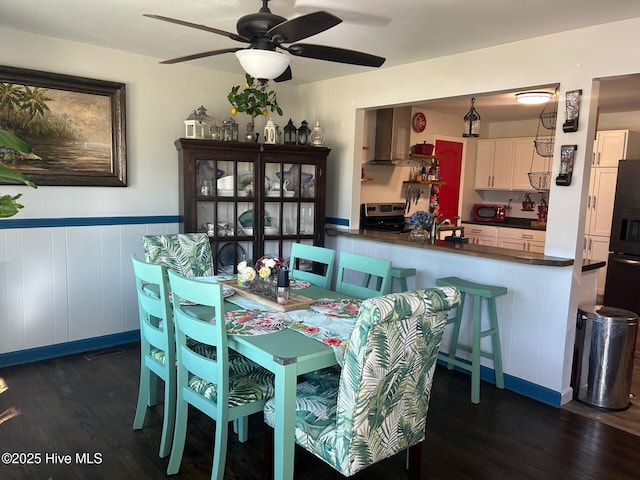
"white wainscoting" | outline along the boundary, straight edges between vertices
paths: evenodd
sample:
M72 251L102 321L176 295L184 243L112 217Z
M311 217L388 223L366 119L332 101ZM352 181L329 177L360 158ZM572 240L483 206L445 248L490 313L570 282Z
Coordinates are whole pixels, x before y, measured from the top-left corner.
M137 304L131 259L132 252L142 259L141 236L148 234L178 233L179 223L133 224L0 229L0 354L30 349L125 332L139 329Z

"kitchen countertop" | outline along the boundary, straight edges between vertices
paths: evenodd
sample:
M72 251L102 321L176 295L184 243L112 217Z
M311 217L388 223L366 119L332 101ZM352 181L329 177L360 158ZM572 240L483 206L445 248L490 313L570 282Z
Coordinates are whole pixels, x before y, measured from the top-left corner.
M462 221L462 224L480 225L495 226L500 227L515 228L537 230L546 231L546 227L542 226L532 226L531 222L533 221L532 219L515 217L506 217L504 222L498 222L476 221L472 220Z
M601 268L606 266L606 261L590 260L583 260L582 271L583 272L594 270Z
M570 266L574 264L574 259L549 256L539 253L514 250L488 246L449 242L442 240L438 240L433 245L429 239L423 240L410 239L409 234L405 233L400 233L359 229L343 230L332 228L326 228L326 234L330 236L345 236L401 245L405 245L409 247L439 250L444 252L460 254L526 264L559 267ZM589 264L589 268L600 268Z

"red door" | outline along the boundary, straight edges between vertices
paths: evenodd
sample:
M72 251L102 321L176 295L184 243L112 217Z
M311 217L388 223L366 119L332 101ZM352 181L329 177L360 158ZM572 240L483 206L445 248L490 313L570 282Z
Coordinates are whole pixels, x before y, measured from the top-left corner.
M439 213L442 215L441 219L449 218L452 223L456 223L454 217L459 215L458 208L460 189L460 182L463 144L459 142L448 141L444 140L436 140L435 145L435 155L439 158L440 172L441 179L445 184L440 187Z

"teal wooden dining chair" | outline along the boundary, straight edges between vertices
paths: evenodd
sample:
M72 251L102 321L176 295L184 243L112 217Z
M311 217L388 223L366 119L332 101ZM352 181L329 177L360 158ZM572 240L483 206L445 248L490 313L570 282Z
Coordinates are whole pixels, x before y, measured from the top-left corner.
M297 243L293 243L291 249L291 253L289 262L290 274L293 277L301 280L305 280L318 287L329 289L333 275L336 251L332 249L307 244ZM311 269L300 269L302 261L312 262Z
M340 256L336 281L336 291L345 295L362 299L366 299L388 293L390 291L391 279L391 261L379 259L371 257L347 252L342 252ZM373 280L370 282L364 281L366 279Z
M416 480L420 478L421 445L425 437L426 421L438 351L450 310L460 304L460 293L455 287L437 287L427 289L390 294L365 300L360 309L346 349L343 370L337 374L299 383L296 392L296 415L295 438L299 445L327 463L342 475L349 477L371 465L409 449L409 479ZM265 404L264 419L269 428L265 437L265 473L270 472L273 447L274 402L270 400Z
M185 444L189 404L215 420L214 458L211 479L223 480L224 475L229 421L241 421L251 414L262 411L264 404L274 393L273 374L248 360L231 364L224 315L222 285L218 283L203 282L187 278L169 269L168 274L171 291L176 335L177 365L177 395L174 437L167 472L172 475L179 471ZM217 353L215 358L206 357L189 347L189 339L214 348Z
M150 263L159 263L188 278L214 275L213 257L208 236L204 233L188 233L182 234L145 235L141 239L146 261Z
M140 382L133 429L142 429L148 407L157 405L157 382L158 378L164 381L164 404L163 421L159 457L166 457L170 452L174 432L176 391L176 371L175 364L176 358L173 323L168 294L168 280L166 269L161 265L149 263L139 260L133 254L132 258L139 310L141 343Z

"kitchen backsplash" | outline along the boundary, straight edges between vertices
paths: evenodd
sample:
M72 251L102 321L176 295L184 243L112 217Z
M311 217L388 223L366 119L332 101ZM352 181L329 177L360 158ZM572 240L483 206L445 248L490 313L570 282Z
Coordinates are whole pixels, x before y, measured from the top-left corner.
M543 193L546 202L552 207L549 201L549 192L537 192L529 193L529 197L535 204L534 211L522 211L522 203L525 198L525 192L505 191L486 191L482 193L482 199L477 203L495 203L509 205L511 207L507 212L507 217L512 217L525 218L534 220L538 220L537 211L537 207L540 203ZM467 212L462 217L465 219L469 219L471 212Z

